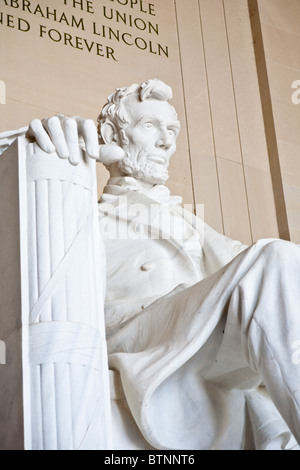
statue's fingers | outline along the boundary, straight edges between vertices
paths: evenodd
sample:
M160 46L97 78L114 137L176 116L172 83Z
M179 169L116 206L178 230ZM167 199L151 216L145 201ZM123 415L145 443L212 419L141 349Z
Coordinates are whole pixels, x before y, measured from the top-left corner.
M42 123L40 119L35 119L30 122L28 130L26 136L35 140L40 148L47 153L51 153L55 152L55 147L51 140Z
M67 145L62 127L60 120L56 115L50 118L43 121L43 125L49 134L51 140L55 147L57 153L60 158L69 158L69 150Z
M80 161L80 155L79 142L77 122L71 118L65 118L62 122L64 133L66 143L68 148L69 154L69 160L73 165L77 165Z
M90 119L74 118L77 121L79 134L83 139L85 143L85 148L88 155L92 158L98 159L99 155L98 135L96 126L93 120Z

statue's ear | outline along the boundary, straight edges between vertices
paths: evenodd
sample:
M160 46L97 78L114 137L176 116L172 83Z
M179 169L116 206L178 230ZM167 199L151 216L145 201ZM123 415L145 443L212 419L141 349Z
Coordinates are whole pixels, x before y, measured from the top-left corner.
M117 130L114 124L108 121L108 122L103 123L101 127L101 134L102 138L106 145L107 144L117 144L118 140L118 135Z

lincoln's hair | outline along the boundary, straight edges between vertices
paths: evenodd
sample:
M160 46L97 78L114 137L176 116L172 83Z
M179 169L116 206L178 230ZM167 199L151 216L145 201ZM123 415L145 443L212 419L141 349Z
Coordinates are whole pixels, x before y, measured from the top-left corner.
M104 143L101 133L101 128L103 124L109 122L113 124L121 135L124 144L128 143L125 133L125 130L130 121L129 115L126 106L126 98L134 93L139 101L143 101L147 99L156 99L162 101L169 101L172 97L172 89L162 81L158 79L151 79L140 85L134 84L128 87L119 88L112 94L108 97L108 101L104 106L98 118L98 130L100 143Z

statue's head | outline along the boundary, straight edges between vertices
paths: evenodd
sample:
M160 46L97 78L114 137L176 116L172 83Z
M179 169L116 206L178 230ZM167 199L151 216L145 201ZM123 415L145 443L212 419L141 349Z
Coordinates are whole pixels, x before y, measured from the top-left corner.
M125 156L122 160L115 164L120 175L129 175L152 184L165 183L168 178L168 168L170 159L176 149L176 140L180 129L180 125L175 109L168 103L172 96L172 89L159 79L152 79L140 85L135 84L125 88L117 89L115 93L109 96L108 102L104 107L98 119L98 129L101 143L108 144L116 144L125 151Z

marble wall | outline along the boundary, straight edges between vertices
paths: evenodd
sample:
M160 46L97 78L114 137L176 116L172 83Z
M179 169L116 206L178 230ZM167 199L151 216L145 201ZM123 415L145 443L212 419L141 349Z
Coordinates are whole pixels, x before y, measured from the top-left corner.
M300 107L292 103L292 82L300 78L298 48L300 29L300 9L298 0L153 0L149 1L113 0L53 0L47 2L0 0L0 78L6 86L5 104L0 104L0 131L21 127L34 118L60 113L97 118L100 108L114 88L156 77L160 78L172 86L174 94L173 102L182 123L177 152L173 158L168 185L173 192L182 195L184 203L196 209L198 204L204 204L205 221L228 236L249 243L263 237L281 237L300 242L299 193L300 189L299 136L298 127ZM100 192L107 178L107 172L99 164L98 175Z
M300 243L300 111L300 57L299 53L300 47L300 2L296 0L283 1L257 0L263 45L268 87L263 86L264 94L263 108L270 108L273 116L273 121L269 122L265 132L270 133L269 151L273 160L278 159L279 169L277 179L277 188L281 183L287 223L290 238L295 242ZM281 214L285 211L281 205Z

